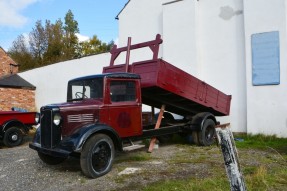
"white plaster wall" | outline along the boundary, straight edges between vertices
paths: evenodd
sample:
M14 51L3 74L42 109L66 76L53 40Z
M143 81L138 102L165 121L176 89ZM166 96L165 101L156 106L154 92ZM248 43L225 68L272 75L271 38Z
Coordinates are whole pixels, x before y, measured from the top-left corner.
M162 29L163 23L162 25L163 20L162 9L162 4L173 0L131 0L128 4L122 11L119 15L119 46L126 46L128 37L132 37L132 44L148 41L155 39L157 34L163 34ZM151 59L152 55L150 49L146 48L147 49L142 49L138 51L131 52L131 62L136 61ZM123 63L125 60L124 54L117 59L117 63ZM162 57L162 45L160 47L159 57ZM164 43L167 40L163 39Z
M121 46L126 45L128 36L132 38L133 43L138 43L153 39L154 39L156 34L162 34L162 5L166 0L130 0L128 4L122 11L119 15L119 45Z
M163 4L163 39L164 41L162 46L163 48L163 59L167 61L181 69L193 75L198 76L198 68L197 55L198 55L196 30L197 30L196 22L197 20L196 1L185 0L176 2Z
M37 109L39 110L41 106L54 103L65 102L67 94L67 84L69 80L75 78L87 75L102 74L102 68L109 65L110 57L110 53L105 53L103 54L95 55L73 60L62 62L39 68L20 73L18 74L23 78L33 84L36 88L35 98L36 104Z
M231 108L231 115L227 118L221 118L221 122L231 122L233 131L242 132L246 132L246 115L245 62L243 8L242 1L234 0L215 0L193 1L189 0L175 1L156 1L146 0L140 1L131 0L129 4L120 15L119 19L120 33L120 42L124 43L129 35L134 36L139 40L143 40L143 37L153 39L155 33L161 33L163 37L162 54L163 59L178 67L203 80L224 92L233 96Z
M287 100L286 102L287 94L287 61L286 54L287 50L286 27L286 0L244 0L245 22L246 57L247 89L247 129L248 133L253 133L275 134L281 137L287 137ZM269 32L272 31L279 31L280 45L280 85L254 86L252 84L252 66L251 43L251 35L256 33Z
M245 86L246 80L245 65L244 30L243 5L242 1L236 0L205 0L197 2L198 16L198 31L197 36L199 49L198 54L200 65L199 77L205 81L227 94L231 94L232 96L230 116L228 117L220 118L221 123L230 122L231 124L232 131L239 132L246 132L246 90Z
M176 1L172 0L140 0L142 1L131 0L119 15L119 47L126 46L128 37L132 37L132 44L153 40L157 34L161 34L163 39L163 43L160 47L159 57L163 58L163 59L192 74L197 74L196 50L195 35L195 18L194 1L186 0L180 0ZM131 62L148 59L152 57L151 51L147 48L143 50L131 51ZM117 64L125 62L125 54L122 54L116 62Z

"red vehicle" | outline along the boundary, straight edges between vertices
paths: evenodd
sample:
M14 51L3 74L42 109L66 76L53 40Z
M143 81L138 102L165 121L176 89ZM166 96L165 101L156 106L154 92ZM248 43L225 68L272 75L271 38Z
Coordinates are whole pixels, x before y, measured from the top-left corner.
M35 112L29 112L9 111L0 111L0 139L7 147L11 147L20 145L21 144L23 140L23 136L28 133L29 130L32 126L37 124L35 120L39 118L37 113Z
M40 124L33 141L29 146L38 152L39 157L48 164L58 164L70 156L79 156L82 171L87 177L95 178L108 173L111 169L115 154L115 150L122 151L124 146L131 141L155 137L160 140L164 140L177 132L183 135L192 134L195 142L199 145L209 145L214 142L215 128L217 122L215 116L224 116L229 114L231 97L223 93L209 85L162 60L157 58L159 46L162 41L159 34L156 39L148 42L131 45L129 40L128 47L117 48L115 45L111 51L111 59L110 66L104 68L102 74L77 78L68 82L67 102L45 106L41 107L41 117ZM129 65L130 50L149 46L153 53L153 59L134 63ZM156 120L153 114L153 120L146 120L146 113L142 111L142 103L153 107L160 108L164 105L167 112L160 112L159 116L163 116L160 128L155 129ZM120 53L127 51L126 64L114 65L114 61ZM170 112L181 115L184 119L176 120ZM161 117L156 121L160 123Z

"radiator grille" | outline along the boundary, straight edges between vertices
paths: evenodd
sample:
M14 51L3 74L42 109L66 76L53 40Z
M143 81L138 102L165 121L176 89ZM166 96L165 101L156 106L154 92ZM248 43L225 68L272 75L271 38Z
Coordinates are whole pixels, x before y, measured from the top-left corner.
M49 108L42 108L41 111L41 123L40 121L41 127L41 146L45 148L52 148L58 145L61 139L61 129L59 126L55 126L53 123L53 116L55 113L55 111L53 109Z

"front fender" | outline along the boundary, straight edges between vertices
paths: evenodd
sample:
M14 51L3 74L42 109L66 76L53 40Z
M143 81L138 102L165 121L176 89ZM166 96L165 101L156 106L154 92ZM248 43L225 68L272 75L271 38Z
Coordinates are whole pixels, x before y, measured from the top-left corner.
M60 144L60 147L65 150L69 150L73 152L81 152L83 146L86 141L93 135L97 133L101 133L106 134L111 137L113 141L115 146L117 150L122 150L122 142L116 131L112 128L104 124L91 124L82 127L78 129L70 136L63 139Z
M10 121L6 121L2 126L2 132L4 132L9 128L14 126L19 128L25 131L25 133L29 131L29 129L21 122L17 120L8 120Z

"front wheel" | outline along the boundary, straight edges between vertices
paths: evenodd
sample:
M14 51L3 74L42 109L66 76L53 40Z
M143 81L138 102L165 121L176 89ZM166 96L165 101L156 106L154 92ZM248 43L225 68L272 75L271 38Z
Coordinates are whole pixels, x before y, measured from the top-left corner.
M110 171L112 167L112 164L114 159L115 151L113 142L110 137L104 134L96 134L87 140L87 141L83 147L80 161L82 172L88 177L92 178L96 178L104 175Z
M23 134L21 130L17 127L11 127L5 132L3 141L6 146L8 147L12 147L20 145L23 141Z
M51 165L56 165L62 163L65 159L66 161L66 158L60 157L56 157L52 156L39 152L38 151L38 155L41 160L45 163Z
M204 123L201 131L198 132L198 141L201 146L208 146L212 145L215 141L215 133L216 135L215 126L215 122L211 119L206 119Z

